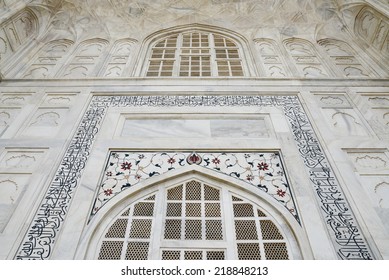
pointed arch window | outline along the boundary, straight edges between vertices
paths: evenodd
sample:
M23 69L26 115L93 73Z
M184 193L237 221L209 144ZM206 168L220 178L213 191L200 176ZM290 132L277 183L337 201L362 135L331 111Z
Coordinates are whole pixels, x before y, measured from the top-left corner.
M191 77L240 76L244 76L244 71L239 46L231 39L223 35L211 33L203 31L190 31L168 36L156 42L152 48L146 72L146 76L151 77L169 77L173 76L186 77Z
M294 242L290 230L280 225L278 220L271 215L269 211L241 194L237 194L228 187L223 187L195 178L190 178L169 186L159 186L158 191L150 194L123 207L119 214L106 226L98 243L95 258L100 259L116 259L139 260L155 259L174 260L210 260L237 259L242 260L287 259L293 258L295 248L290 244Z

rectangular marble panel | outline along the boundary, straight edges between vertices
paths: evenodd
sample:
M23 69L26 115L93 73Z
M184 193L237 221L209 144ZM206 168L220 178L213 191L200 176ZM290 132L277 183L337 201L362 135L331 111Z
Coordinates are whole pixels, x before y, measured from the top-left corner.
M125 120L121 134L122 137L142 138L173 138L177 137L184 138L210 138L214 137L227 138L258 138L269 137L267 130L266 124L264 119L176 119L170 118L168 119L163 118L159 119L127 119Z

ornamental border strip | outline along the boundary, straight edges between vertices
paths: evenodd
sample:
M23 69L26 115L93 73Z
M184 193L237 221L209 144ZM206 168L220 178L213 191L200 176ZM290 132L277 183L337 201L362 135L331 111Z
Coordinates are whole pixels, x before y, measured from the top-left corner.
M76 189L79 183L94 141L109 107L130 107L143 106L156 107L187 106L191 107L206 106L281 106L290 126L300 154L307 169L311 182L331 239L339 259L373 259L373 256L347 200L328 162L306 114L297 96L286 95L282 96L245 96L241 95L233 96L196 96L162 95L160 96L93 96L91 101L64 155L53 179L42 201L16 254L15 259L49 259L67 214Z

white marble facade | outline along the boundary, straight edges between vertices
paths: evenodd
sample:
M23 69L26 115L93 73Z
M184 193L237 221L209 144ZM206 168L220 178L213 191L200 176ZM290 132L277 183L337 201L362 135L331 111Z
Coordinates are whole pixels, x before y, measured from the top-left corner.
M180 202L163 199L164 192L187 182L198 181L204 193L208 185L221 192L220 202L216 199L181 202L188 209L223 203L221 214L203 218L204 235L196 243L204 259L208 253L207 228L224 224L218 236L221 246L213 256L245 259L240 253L247 244L254 244L256 239L226 233L242 223L232 208L250 204L261 213L250 219L261 233L261 250L254 258L325 259L389 259L389 19L389 8L384 1L307 1L253 0L149 1L3 0L0 6L0 259L68 259L129 258L142 249L143 257L162 258L159 243L169 247L173 242L164 240L165 220L186 222L184 216L170 217L163 208ZM113 239L111 230L125 220L141 223L152 228L146 237L140 232L135 246L116 255L114 242L135 242L132 228L127 229L132 239ZM138 205L152 205L154 210L141 219L136 212ZM265 237L264 225L278 233L269 238ZM175 248L178 258L185 258L183 249ZM176 244L185 244L184 234ZM109 253L97 252L102 245ZM201 218L189 213L193 222Z

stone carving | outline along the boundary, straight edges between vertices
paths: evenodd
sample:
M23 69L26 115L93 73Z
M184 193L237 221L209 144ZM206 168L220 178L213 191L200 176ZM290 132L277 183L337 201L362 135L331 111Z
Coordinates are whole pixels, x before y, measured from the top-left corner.
M3 59L8 51L8 46L7 42L4 38L0 37L0 62Z
M43 126L54 127L59 125L60 116L58 113L54 112L46 112L40 114L31 122L30 126Z
M48 105L49 104L53 104L57 105L61 104L61 105L65 104L69 104L71 102L71 98L67 97L60 96L58 97L52 97L47 100Z
M17 155L13 155L5 160L5 163L7 167L18 167L16 168L24 167L28 167L32 165L36 162L36 160L35 156L31 155L23 154L19 154Z
M0 232L2 232L6 226L13 212L17 206L21 198L27 184L29 176L24 174L13 174L15 175L7 174L0 174Z
M344 76L349 77L369 77L368 72L369 73L361 63L355 56L355 52L348 44L344 42L339 40L329 39L323 39L318 41L318 44L326 51L334 65L335 65ZM373 72L372 74L373 78L374 76Z
M0 114L0 126L4 126L5 127L9 125L9 123L11 116L8 112L4 111L1 111Z
M54 77L58 69L57 68L60 62L63 62L63 60L66 56L70 47L72 46L73 42L68 40L57 40L46 43L44 47L40 50L33 61L33 62L25 72L23 78L43 78Z
M99 39L92 39L80 43L76 50L72 55L70 62L68 63L64 72L63 77L68 78L73 78L86 77L97 76L96 72L98 71L97 66L103 61L104 57L104 51L108 45L108 41Z
M30 38L36 35L38 28L38 22L37 18L31 9L25 8L25 9L16 14L11 18L0 25L0 60L9 58L14 53L18 50L20 46L25 44Z
M103 118L109 107L158 106L168 107L173 106L188 106L192 107L207 106L281 106L289 123L301 157L304 162L318 201L335 249L340 259L372 259L373 256L342 190L338 183L297 96L174 96L160 95L158 96L94 96L83 118L80 123L56 173L20 246L15 257L17 259L46 259L50 258L53 246L61 229L81 176Z
M0 205L5 204L13 204L18 197L20 192L20 189L17 183L11 180L7 179L8 180L4 180L0 181Z
M255 41L258 47L262 65L263 68L267 77L286 77L288 72L287 73L285 65L282 59L280 53L274 41L270 40L260 39L256 39Z
M377 11L373 7L365 5L360 11L356 17L354 25L354 31L359 38L363 40L378 51L381 54L385 56L389 56L388 48L389 44L389 21L387 17Z
M379 206L382 208L389 208L389 183L387 182L382 182L375 186L374 190L379 200Z
M382 158L379 156L363 155L365 156L362 156L356 157L355 162L358 165L363 168L375 169L379 169L383 168L387 166L387 162Z
M345 112L335 112L332 116L332 125L337 129L338 133L339 133L346 136L347 135L366 135L365 129L364 128L361 122L359 122L357 118L353 115L351 113Z
M341 105L345 102L343 98L336 96L325 96L320 98L320 101L326 105L336 106Z
M313 45L308 41L296 38L288 39L284 41L285 46L290 55L294 61L295 65L299 72L299 75L309 78L322 78L329 77L329 72L325 68Z
M389 111L387 114L386 112L383 116L383 119L386 126L389 126Z
M20 95L4 95L2 99L1 98L1 102L2 104L11 105L23 105L26 101L26 96Z
M389 97L379 96L375 96L377 97L369 97L368 99L369 103L370 103L374 106L380 106L389 107Z
M116 42L111 51L111 54L108 62L101 72L104 77L118 77L122 76L123 72L125 69L130 58L132 47L134 41L130 40L121 40Z

